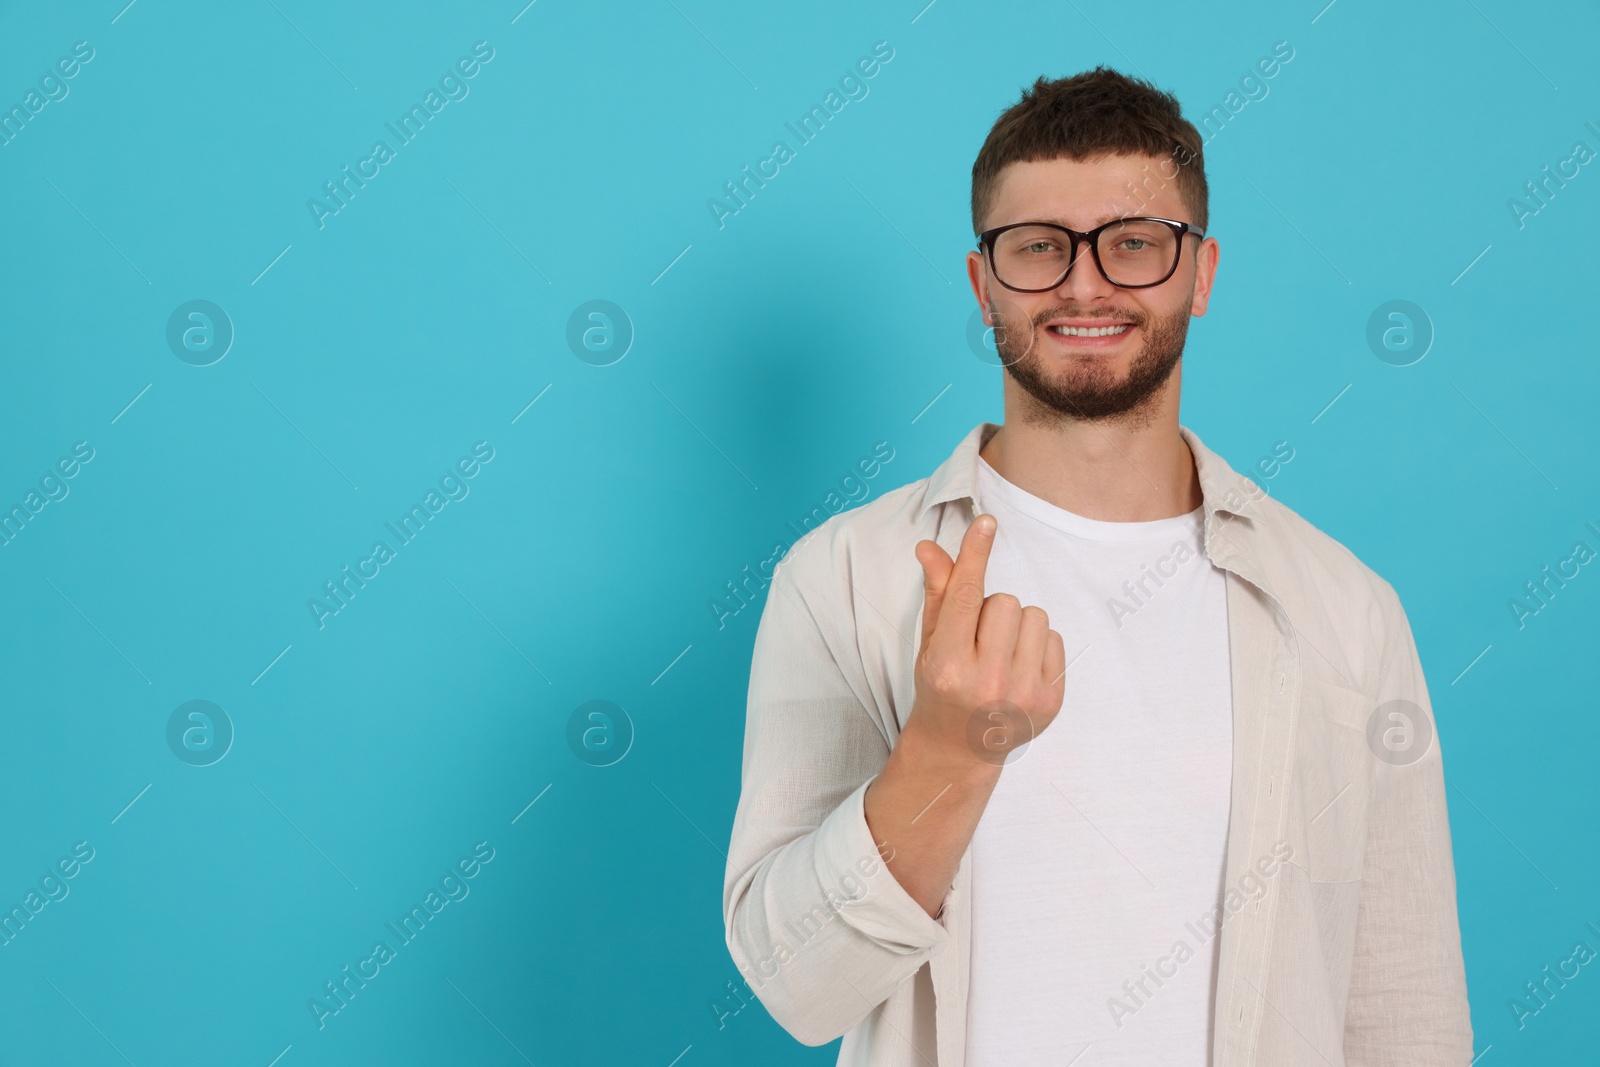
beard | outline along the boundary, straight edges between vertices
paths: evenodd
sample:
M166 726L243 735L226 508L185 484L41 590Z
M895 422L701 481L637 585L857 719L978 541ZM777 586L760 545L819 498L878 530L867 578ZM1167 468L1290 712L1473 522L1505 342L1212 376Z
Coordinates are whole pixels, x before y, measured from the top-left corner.
M1028 321L1027 332L1002 328L995 330L996 347L1008 375L1036 402L1030 418L1054 422L1067 420L1147 423L1152 402L1181 359L1190 316L1186 307L1167 316L1153 318L1142 313L1110 312L1142 329L1146 340L1131 359L1126 376L1119 379L1104 356L1086 357L1096 362L1087 365L1075 357L1062 361L1063 367L1053 372L1047 365L1056 358L1044 355L1038 336L1046 321L1083 314L1062 306L1043 309L1029 321L1024 315L1011 316L1020 322ZM1090 314L1106 315L1106 309L1098 309ZM1003 323L1005 315L991 315Z

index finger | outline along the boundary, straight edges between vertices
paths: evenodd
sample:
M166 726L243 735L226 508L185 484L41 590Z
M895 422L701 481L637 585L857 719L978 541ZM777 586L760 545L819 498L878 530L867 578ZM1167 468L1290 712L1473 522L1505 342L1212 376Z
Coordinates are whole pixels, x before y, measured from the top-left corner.
M935 641L946 644L951 650L967 649L975 644L978 620L985 598L985 572L992 548L997 521L991 514L981 514L971 523L963 538L946 587L934 636Z

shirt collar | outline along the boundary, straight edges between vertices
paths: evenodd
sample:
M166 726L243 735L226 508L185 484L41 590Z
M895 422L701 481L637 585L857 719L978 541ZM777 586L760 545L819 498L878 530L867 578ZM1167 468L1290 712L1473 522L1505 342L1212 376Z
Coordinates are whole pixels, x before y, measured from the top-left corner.
M1234 571L1273 595L1275 582L1268 582L1260 565L1266 563L1259 538L1268 515L1262 504L1266 492L1252 480L1235 472L1222 457L1210 450L1190 428L1179 425L1179 433L1190 449L1196 464L1204 514L1204 546L1208 557L1215 565ZM940 503L968 500L968 517L975 517L979 452L1001 425L983 421L968 432L949 457L931 474L919 514Z

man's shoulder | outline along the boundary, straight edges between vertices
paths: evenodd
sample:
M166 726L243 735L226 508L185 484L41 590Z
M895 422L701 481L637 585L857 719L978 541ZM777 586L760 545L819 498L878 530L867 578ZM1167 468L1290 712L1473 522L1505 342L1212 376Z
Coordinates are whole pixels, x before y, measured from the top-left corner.
M1288 553L1310 576L1344 590L1382 597L1393 593L1390 584L1351 549L1282 501L1263 494L1258 503L1265 522L1277 537L1282 540Z
M787 550L774 570L800 587L810 589L836 584L841 580L851 584L864 580L874 582L908 566L920 577L920 569L912 551L918 540L934 537L938 511L924 507L932 476L927 476L882 493L878 498L833 515L804 533Z
M1344 662L1341 673L1351 679L1367 678L1386 644L1405 623L1404 611L1394 587L1350 548L1275 497L1264 496L1256 503L1258 531L1272 549L1258 555L1258 562L1295 628L1312 637L1324 656L1335 656Z
M1244 551L1272 592L1291 610L1291 601L1303 611L1316 612L1318 603L1305 603L1307 596L1326 604L1331 595L1335 603L1348 604L1351 598L1381 602L1393 596L1392 587L1348 547L1270 493L1261 481L1233 469L1222 456L1208 448L1192 428L1179 426L1197 460L1209 510L1216 510L1220 528L1229 531L1224 539Z

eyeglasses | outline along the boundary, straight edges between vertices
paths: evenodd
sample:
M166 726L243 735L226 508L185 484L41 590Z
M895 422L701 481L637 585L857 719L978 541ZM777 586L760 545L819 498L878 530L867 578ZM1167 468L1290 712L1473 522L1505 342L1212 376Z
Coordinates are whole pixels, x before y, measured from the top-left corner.
M1183 235L1192 233L1203 240L1204 230L1187 222L1153 217L1132 217L1113 220L1085 233L1052 223L1022 222L989 229L979 234L978 247L986 250L992 272L1004 287L1019 292L1044 292L1060 286L1076 261L1079 242L1087 242L1099 271L1112 284L1122 288L1143 288L1158 285L1172 277L1181 256Z

